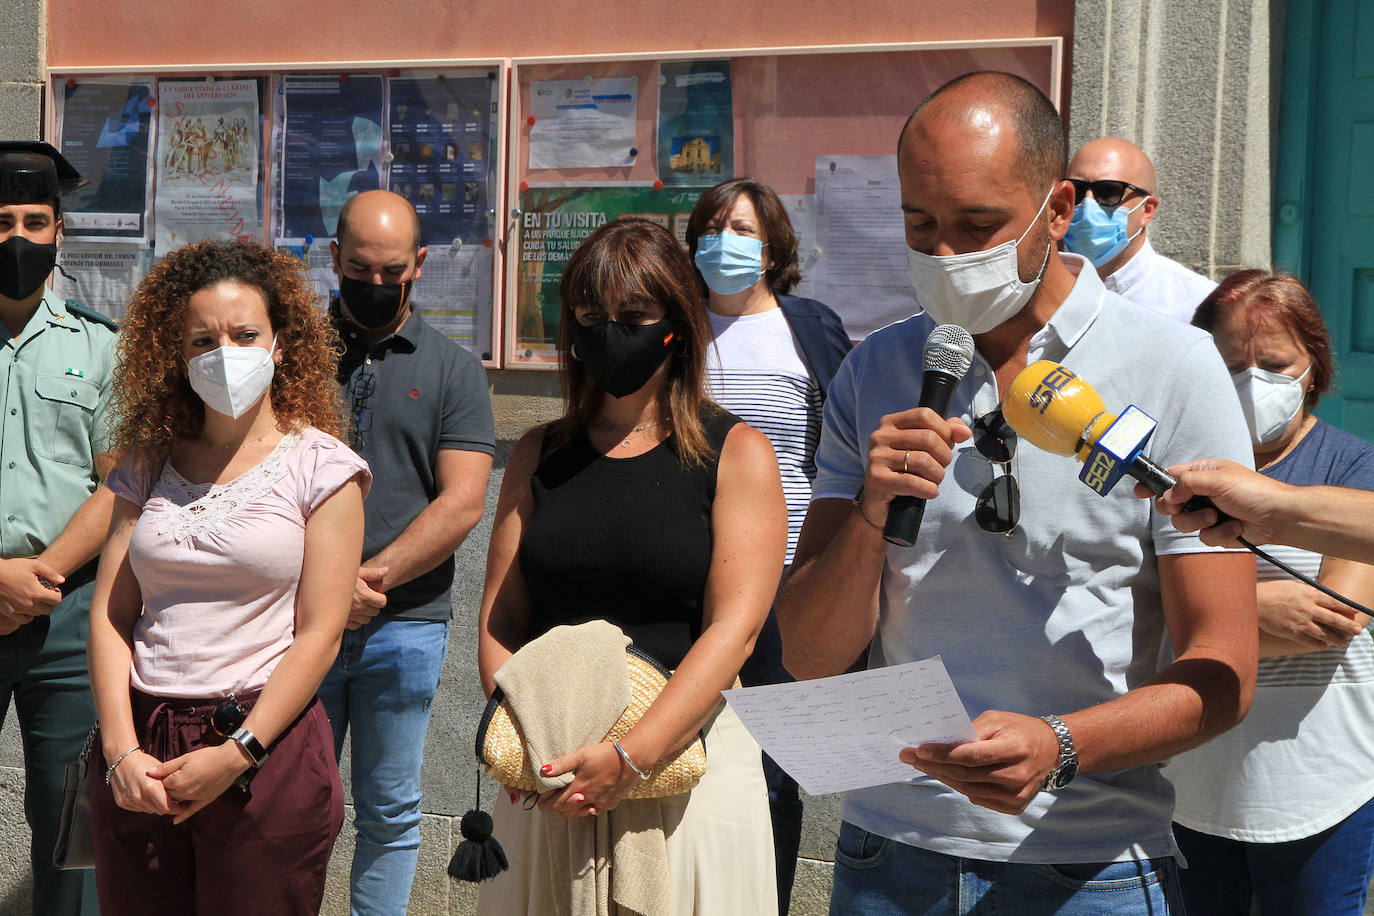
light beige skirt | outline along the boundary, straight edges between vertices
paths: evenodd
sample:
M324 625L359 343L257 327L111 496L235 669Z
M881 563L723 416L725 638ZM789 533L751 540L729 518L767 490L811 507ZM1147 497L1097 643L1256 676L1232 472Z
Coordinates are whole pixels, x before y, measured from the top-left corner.
M777 916L775 865L770 818L759 747L730 708L724 705L704 729L708 768L699 785L687 794L659 800L663 803L672 916ZM505 848L511 869L481 886L478 916L557 916L543 830L547 815L537 809L528 811L499 795L493 806L494 836Z

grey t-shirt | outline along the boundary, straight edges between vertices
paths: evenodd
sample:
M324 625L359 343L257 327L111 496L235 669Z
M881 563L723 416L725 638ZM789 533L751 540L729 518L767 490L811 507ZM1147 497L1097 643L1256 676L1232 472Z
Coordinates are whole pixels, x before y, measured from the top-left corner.
M478 359L428 325L416 310L398 331L369 350L356 330L339 318L336 305L331 311L346 349L337 375L344 392L350 420L348 443L371 466L373 486L365 502L364 560L394 541L437 495L435 472L440 449L459 449L494 454L494 423L484 370ZM450 594L455 564L451 556L434 569L388 591L384 614L404 619L447 620L451 614Z
M929 501L916 545L910 549L888 546L880 594L880 618L869 660L874 667L942 656L971 718L993 708L1031 715L1070 712L1112 700L1156 674L1166 634L1156 556L1209 550L1155 513L1149 500L1135 498L1128 478L1104 498L1078 480L1079 462L1040 450L1021 438L1011 466L1022 493L1019 526L1011 537L984 532L974 521L975 501L997 471L968 442L958 445L937 499ZM1064 254L1064 262L1078 277L1070 295L1030 344L1028 358L1060 361L1097 389L1112 413L1134 403L1159 423L1145 453L1162 466L1202 457L1224 457L1252 466L1250 441L1234 388L1209 335L1109 294L1085 258ZM1064 792L1037 794L1023 814L1013 817L980 807L934 780L923 778L848 793L844 819L879 835L946 854L976 859L1047 863L1114 861L1173 854L1171 788L1153 764L1128 770L1081 774ZM877 331L852 351L840 368L826 402L813 499L853 497L863 481L868 439L884 415L914 407L920 400L923 342L935 323L922 314ZM991 370L979 355L951 399L950 412L968 421L994 410L1000 399Z

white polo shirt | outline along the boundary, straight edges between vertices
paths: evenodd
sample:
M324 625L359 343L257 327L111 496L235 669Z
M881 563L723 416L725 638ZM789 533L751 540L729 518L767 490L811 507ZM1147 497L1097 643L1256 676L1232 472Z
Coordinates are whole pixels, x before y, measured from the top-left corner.
M880 618L869 659L872 667L942 656L971 718L991 708L1032 715L1071 712L1116 698L1158 673L1167 639L1155 556L1210 549L1154 512L1151 501L1135 498L1129 478L1103 498L1077 479L1080 463L1021 441L1011 466L1021 488L1020 524L1011 537L981 531L973 517L976 499L995 471L968 442L958 446L938 498L930 501L914 548L888 547L880 595ZM1113 413L1133 403L1160 423L1145 452L1161 466L1214 455L1252 466L1251 443L1233 386L1209 335L1109 294L1085 258L1060 254L1077 278L1072 292L1030 345L1028 358L1061 361L1095 387ZM1063 792L1038 794L1023 814L1011 817L976 805L936 781L923 778L848 793L844 820L900 842L964 858L1047 863L1100 862L1169 855L1175 851L1170 825L1173 792L1154 764L1122 771L1082 774ZM911 408L920 401L923 342L935 323L920 315L878 330L853 350L840 368L826 401L813 498L851 498L863 481L868 439L885 414ZM951 413L971 422L1000 403L995 376L979 355L951 400Z
M1139 251L1125 264L1103 280L1106 289L1138 304L1184 323L1190 323L1199 304L1217 287L1217 283L1171 259L1156 253L1147 238Z

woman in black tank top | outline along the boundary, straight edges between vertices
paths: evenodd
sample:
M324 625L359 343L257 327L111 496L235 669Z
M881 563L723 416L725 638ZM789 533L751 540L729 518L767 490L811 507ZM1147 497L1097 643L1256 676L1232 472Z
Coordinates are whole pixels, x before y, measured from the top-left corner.
M679 797L631 804L662 804L665 811L671 913L776 913L776 893L767 801L757 747L722 701L719 692L732 686L768 612L781 574L786 540L786 511L776 462L767 438L709 402L703 393L705 355L711 334L692 267L671 232L645 219L621 219L597 229L574 253L561 280L562 318L558 345L567 412L562 419L524 434L510 457L495 518L479 625L479 667L485 692L492 693L494 673L520 646L556 625L608 619L676 672L640 722L620 742L628 761L608 742L572 750L549 762L549 775L574 772L572 784L539 800L539 812L498 804L496 834L506 847L513 868L482 887L480 913L552 913L562 888L550 888L544 818L598 817L617 807L639 776L704 727L708 770L697 788Z

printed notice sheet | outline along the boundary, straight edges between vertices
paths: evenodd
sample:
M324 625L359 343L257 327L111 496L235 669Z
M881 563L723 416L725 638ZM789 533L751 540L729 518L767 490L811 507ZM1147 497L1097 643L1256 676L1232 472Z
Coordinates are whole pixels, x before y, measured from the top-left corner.
M58 263L63 269L53 273L54 291L59 298L73 299L117 321L122 320L128 299L151 265L152 253L145 244L115 244L85 241L66 240L58 252Z
M797 265L801 273L801 278L790 294L804 298L815 298L815 275L821 251L817 241L817 219L815 195L781 195L781 199L793 228L797 241Z
M974 739L973 727L940 656L921 661L814 680L724 691L723 696L761 746L808 794L819 795L919 778L921 774L897 758L901 749L927 743L956 743Z
M816 158L815 181L818 210L816 236L821 253L815 274L814 296L838 312L852 338L859 339L887 324L907 318L918 311L910 280L895 154L874 156L821 156Z
M538 81L532 83L530 94L531 113L535 119L529 133L529 169L629 166L636 159L635 122L638 88L635 76L597 79Z

